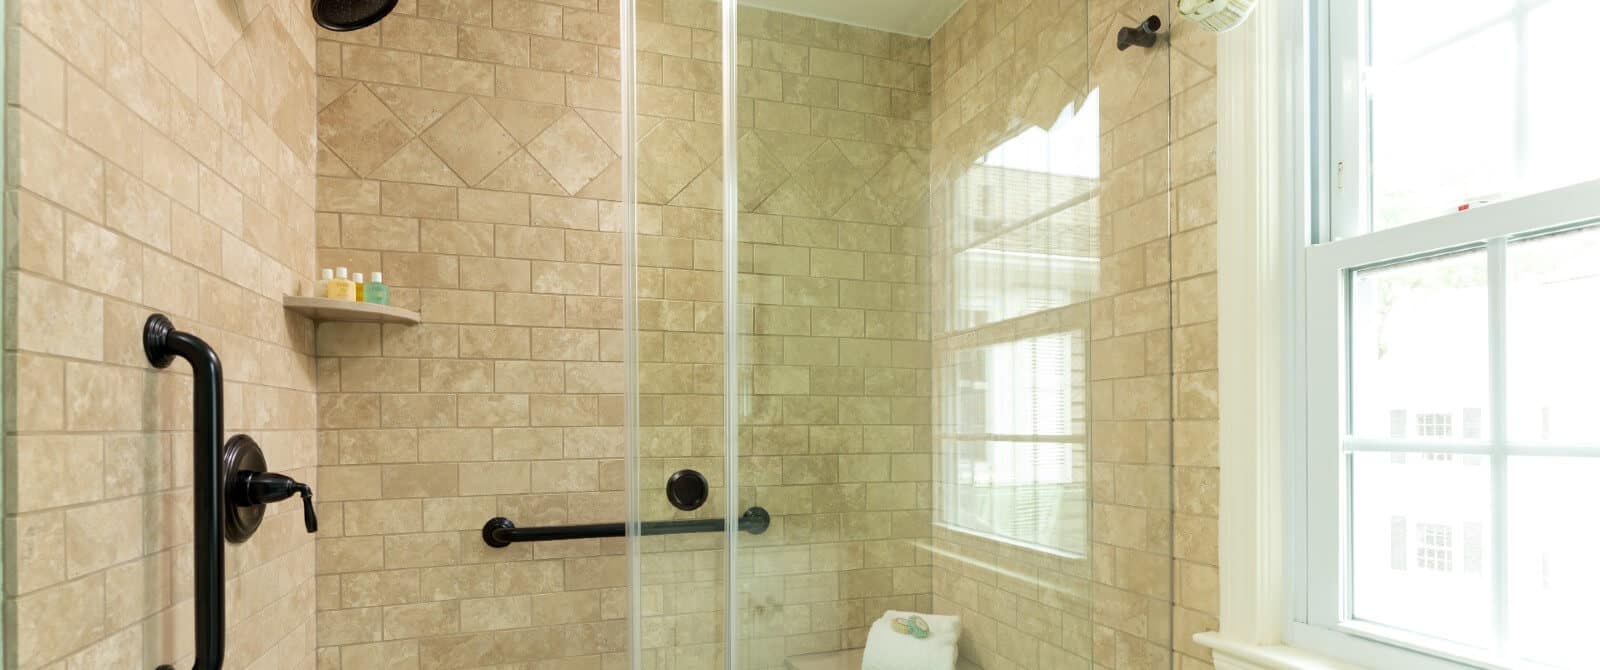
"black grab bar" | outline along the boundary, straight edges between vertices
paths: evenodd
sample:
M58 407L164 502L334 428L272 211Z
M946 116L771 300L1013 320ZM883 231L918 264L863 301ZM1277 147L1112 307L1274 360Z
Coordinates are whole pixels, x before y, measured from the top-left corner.
M514 543L616 537L623 537L626 533L626 525L620 522L591 524L519 528L506 517L495 517L486 523L482 531L483 540L491 547L502 548ZM662 535L713 532L722 532L725 528L725 518L642 522L641 535ZM762 534L770 527L771 517L764 508L758 506L747 509L738 519L738 530L756 535Z
M225 600L223 451L224 411L222 366L215 350L199 337L176 329L170 320L162 314L153 314L147 319L143 334L143 347L148 360L156 368L167 368L176 356L190 362L193 373L194 490L195 504L194 520L195 664L195 670L220 670L223 665L225 646Z

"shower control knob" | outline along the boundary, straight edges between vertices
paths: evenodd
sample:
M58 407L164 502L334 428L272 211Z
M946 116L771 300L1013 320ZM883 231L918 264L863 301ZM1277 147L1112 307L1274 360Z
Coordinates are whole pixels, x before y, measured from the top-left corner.
M670 503L679 510L690 511L697 509L705 503L709 495L709 483L703 474L691 469L686 469L675 472L669 476L666 489L667 496Z
M265 514L266 505L299 495L302 501L305 527L308 533L316 533L318 526L310 486L285 475L269 471L259 445L250 436L240 434L230 438L224 448L224 489L226 500L224 512L224 529L227 540L234 543L241 543L248 540L258 528Z

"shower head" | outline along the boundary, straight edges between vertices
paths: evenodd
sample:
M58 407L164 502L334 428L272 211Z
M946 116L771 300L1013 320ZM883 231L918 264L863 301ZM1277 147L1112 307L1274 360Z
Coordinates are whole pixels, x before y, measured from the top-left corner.
M358 30L369 26L381 20L396 7L398 0L311 0L312 15L320 26L331 31L342 32Z

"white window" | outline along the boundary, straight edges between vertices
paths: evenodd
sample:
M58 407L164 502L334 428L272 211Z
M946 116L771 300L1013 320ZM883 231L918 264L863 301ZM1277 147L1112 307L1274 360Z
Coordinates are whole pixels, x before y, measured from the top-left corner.
M1374 667L1593 667L1592 604L1600 600L1600 571L1581 567L1600 550L1600 533L1572 532L1572 523L1600 504L1600 348L1600 130L1600 90L1590 72L1593 45L1547 37L1562 26L1600 25L1600 3L1589 0L1463 0L1448 3L1381 0L1325 0L1326 117L1327 144L1319 151L1322 203L1299 263L1304 273L1304 437L1302 466L1305 524L1293 523L1296 643Z
M1437 524L1418 524L1419 544L1416 549L1416 563L1418 568L1431 571L1448 573L1453 571L1454 541L1453 529L1449 525Z
M1419 437L1451 437L1453 433L1453 418L1450 414L1432 413L1417 414L1417 433Z

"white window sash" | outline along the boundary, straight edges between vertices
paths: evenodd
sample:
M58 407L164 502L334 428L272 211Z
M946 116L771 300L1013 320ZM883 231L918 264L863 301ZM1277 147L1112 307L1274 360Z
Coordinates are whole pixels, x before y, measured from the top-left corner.
M1496 630L1501 642L1507 638L1506 548L1506 465L1510 455L1600 456L1600 445L1510 444L1506 434L1505 364L1505 256L1507 242L1594 221L1600 208L1600 182L1588 182L1399 227L1308 247L1303 256L1306 273L1306 458L1305 624L1492 668L1496 657L1378 625L1350 620L1351 582L1344 540L1351 535L1346 510L1350 509L1349 454L1361 451L1390 451L1489 455L1491 462L1491 524L1489 546ZM1490 438L1485 441L1351 438L1348 434L1350 353L1346 339L1350 316L1349 288L1352 271L1471 248L1487 249L1489 329Z

